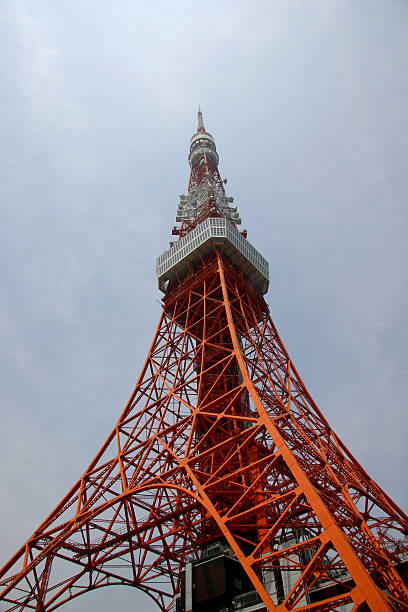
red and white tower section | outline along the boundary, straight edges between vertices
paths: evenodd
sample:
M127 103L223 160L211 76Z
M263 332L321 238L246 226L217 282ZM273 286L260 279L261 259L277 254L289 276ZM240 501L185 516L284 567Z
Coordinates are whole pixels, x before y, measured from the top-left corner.
M160 290L166 292L171 282L184 276L189 266L217 248L230 258L239 267L263 295L267 292L269 283L269 264L246 239L247 231L239 232L237 228L241 223L237 207L231 206L234 198L225 195L224 182L221 178L218 169L219 158L213 136L205 130L201 111L199 109L197 133L192 136L190 143L189 163L191 169L187 195L181 195L176 217L176 221L182 224L180 228L174 227L173 234L179 236L179 240L175 243L157 259L157 272Z

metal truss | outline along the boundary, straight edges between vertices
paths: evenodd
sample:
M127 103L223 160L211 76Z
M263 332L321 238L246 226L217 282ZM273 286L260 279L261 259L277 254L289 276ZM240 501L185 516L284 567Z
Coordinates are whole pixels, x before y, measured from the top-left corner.
M222 182L216 169L210 170L207 165L206 174L204 174L200 183L197 187L191 187L187 194L181 195L176 217L176 222L184 222L197 221L200 217L202 210L205 210L208 202L211 202L214 213L229 220L231 224L241 225L241 220L237 211L237 207L231 207L230 205L233 201L232 197L226 196L224 190L220 188Z
M268 610L327 611L352 603L354 611L408 610L408 592L394 566L405 559L401 534L408 529L408 518L361 467L327 423L307 391L283 346L262 296L224 255L215 249L180 283L174 285L163 299L163 311L146 362L129 401L111 434L78 482L0 573L0 610L52 610L87 591L115 584L129 585L147 592L163 611L170 609L173 596L180 590L181 571L187 561L197 559L205 546L221 538L230 546ZM296 574L297 580L279 604L268 593L263 576L273 571ZM340 592L311 604L310 596L318 586L337 583Z

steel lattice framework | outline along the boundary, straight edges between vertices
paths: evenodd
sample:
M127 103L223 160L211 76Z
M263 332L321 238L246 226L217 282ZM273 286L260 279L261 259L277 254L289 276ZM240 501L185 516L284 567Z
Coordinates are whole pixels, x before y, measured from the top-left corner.
M181 574L187 560L197 558L202 547L219 538L227 542L268 610L326 611L352 604L355 611L408 610L408 591L395 567L406 559L401 535L408 529L408 518L365 472L330 427L311 398L292 363L270 317L268 306L258 289L220 247L214 246L190 264L182 280L173 279L166 290L160 321L139 380L117 424L86 471L63 500L0 572L0 610L51 610L87 591L114 584L134 586L148 593L163 610L170 610L173 595L180 591ZM272 598L262 577L274 571L296 573L297 579L279 604ZM340 593L310 604L307 595L326 580L341 586Z

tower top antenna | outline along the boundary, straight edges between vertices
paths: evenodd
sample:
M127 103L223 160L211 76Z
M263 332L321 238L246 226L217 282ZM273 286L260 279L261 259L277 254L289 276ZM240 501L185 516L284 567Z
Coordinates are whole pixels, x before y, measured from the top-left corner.
M205 128L204 126L202 112L200 106L198 108L198 123L197 132L205 132Z

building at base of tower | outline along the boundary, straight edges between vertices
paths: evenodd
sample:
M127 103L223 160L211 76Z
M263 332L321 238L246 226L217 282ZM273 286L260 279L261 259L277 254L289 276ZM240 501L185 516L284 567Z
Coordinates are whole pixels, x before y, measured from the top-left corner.
M258 593L253 587L230 548L226 543L218 540L202 551L199 559L187 563L182 573L181 590L173 599L173 612L231 612L235 611L248 612L263 612L267 610ZM318 581L309 592L300 599L298 603L303 609L327 609L351 612L354 607L354 602L344 603L343 596L339 603L340 607L336 607L336 596L350 592L351 578L347 571L342 574L334 574ZM293 566L290 572L282 570L279 562L276 568L263 574L261 580L276 607L282 604L300 577L301 572L295 568L300 565L300 558L296 555L287 560L287 568L292 562ZM398 564L397 570L406 585L408 585L408 554L404 554L406 560ZM323 608L315 608L320 601ZM328 600L332 607L326 608Z

